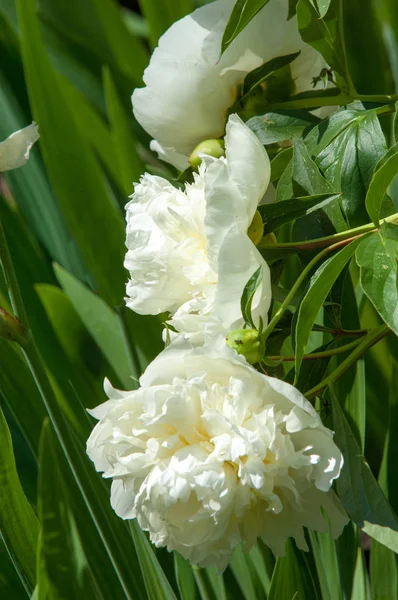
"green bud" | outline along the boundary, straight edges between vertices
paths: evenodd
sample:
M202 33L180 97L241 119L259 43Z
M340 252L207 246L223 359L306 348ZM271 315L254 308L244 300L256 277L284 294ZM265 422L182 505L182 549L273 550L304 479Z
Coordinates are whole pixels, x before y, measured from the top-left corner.
M0 308L0 337L4 338L7 340L16 342L23 346L28 342L28 338L26 330L21 321L4 310Z
M252 242L257 246L262 239L264 231L264 226L262 218L260 212L257 210L249 227L247 233Z
M256 329L239 329L230 333L227 339L228 345L246 358L246 360L251 364L259 363L263 358L265 351L265 341Z
M225 150L224 141L219 139L210 139L202 142L198 144L190 156L189 162L193 169L197 169L201 163L203 159L198 155L203 154L218 158L225 156Z

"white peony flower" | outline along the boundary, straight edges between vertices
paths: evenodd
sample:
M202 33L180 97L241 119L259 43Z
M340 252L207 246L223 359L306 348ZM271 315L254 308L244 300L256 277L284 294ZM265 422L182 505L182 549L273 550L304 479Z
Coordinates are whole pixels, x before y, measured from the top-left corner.
M288 0L271 0L236 38L220 58L222 35L236 0L218 0L200 8L172 25L160 39L143 77L146 87L134 91L132 98L133 109L136 119L149 134L155 138L150 147L163 159L181 170L188 168L188 158L198 143L203 140L223 136L227 110L234 103L238 85L242 83L247 73L273 58L301 51L300 55L290 65L296 93L311 89L313 77L318 75L326 65L321 55L302 41L298 31L296 17L287 21Z
M127 305L139 314L157 314L167 311L173 315L172 324L179 331L192 336L205 330L226 331L242 326L240 300L245 284L258 268L262 268L262 283L254 298L253 314L266 320L271 297L271 289L269 268L248 236L247 231L260 201L269 183L270 173L269 159L261 143L237 115L230 115L226 131L226 158L213 159L208 157L203 161L193 184L186 184L184 192L174 187L165 179L145 174L135 189L132 200L127 206L127 230L125 267L129 270L131 278L127 285Z
M33 123L32 124L11 134L7 139L0 143L0 172L2 172L18 168L25 164L29 157L30 151L32 147L39 137L37 124Z
M142 376L140 389L128 392L115 391L107 381L105 387L110 400L89 412L99 420L87 442L87 451L97 470L112 479L111 505L122 519L136 518L156 546L175 550L195 564L224 570L236 546L243 542L247 551L261 538L278 555L284 555L286 539L292 536L300 549L308 550L303 527L322 532L330 531L335 539L349 520L330 486L339 475L344 459L333 441L333 433L325 427L309 402L292 385L259 373L218 338L210 345L194 349L180 337L157 357Z

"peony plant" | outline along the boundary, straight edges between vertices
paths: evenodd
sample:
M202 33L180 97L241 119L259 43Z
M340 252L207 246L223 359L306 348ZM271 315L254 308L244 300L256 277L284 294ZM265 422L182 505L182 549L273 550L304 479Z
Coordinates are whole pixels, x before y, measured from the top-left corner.
M43 0L0 1L1 46L0 91L0 375L0 598L124 600L292 600L397 598L398 507L395 481L398 282L397 96L394 50L398 32L391 3L327 0L140 0L134 13L113 0L62 3Z

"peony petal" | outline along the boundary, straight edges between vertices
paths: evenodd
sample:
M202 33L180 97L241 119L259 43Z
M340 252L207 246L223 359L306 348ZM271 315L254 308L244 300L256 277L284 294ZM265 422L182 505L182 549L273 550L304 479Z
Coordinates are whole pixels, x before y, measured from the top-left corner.
M18 168L24 165L28 160L32 146L39 138L38 128L35 122L32 124L11 134L7 139L0 143L0 172L6 171Z

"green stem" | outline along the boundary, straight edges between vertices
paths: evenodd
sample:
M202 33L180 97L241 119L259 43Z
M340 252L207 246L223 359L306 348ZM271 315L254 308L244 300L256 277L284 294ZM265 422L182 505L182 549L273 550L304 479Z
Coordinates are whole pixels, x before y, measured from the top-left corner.
M398 95L351 95L344 93L340 93L342 94L319 97L315 96L314 97L293 99L283 102L270 104L267 108L267 112L270 112L280 110L312 110L320 107L329 106L343 106L351 103L357 100L363 102L370 102L388 104L389 108L379 107L385 109L381 112L390 112L395 110L394 104L398 99Z
M339 354L344 353L356 347L362 340L360 338L343 346L328 350L309 354L303 356L303 360L314 360L333 356ZM266 356L267 359L273 361L278 361L282 362L287 361L295 361L296 358L295 355L288 355L282 356Z
M348 244L359 236L357 236L347 239L341 240L336 243L325 248L313 258L303 270L293 286L267 326L263 333L264 339L266 340L277 324L284 313L288 308L292 299L316 264L328 254Z
M291 242L287 243L273 244L267 244L260 242L257 247L259 251L264 250L290 249L298 251L307 251L328 246L333 245L337 242L357 237L365 233L378 230L373 223L368 223L368 224L328 236L308 241ZM380 220L380 224L391 222L398 220L398 212L385 218Z
M368 333L365 337L361 339L359 343L351 354L329 375L317 385L308 391L307 391L305 395L308 400L316 396L342 376L367 350L383 338L390 332L390 328L386 325L382 325L382 326Z

